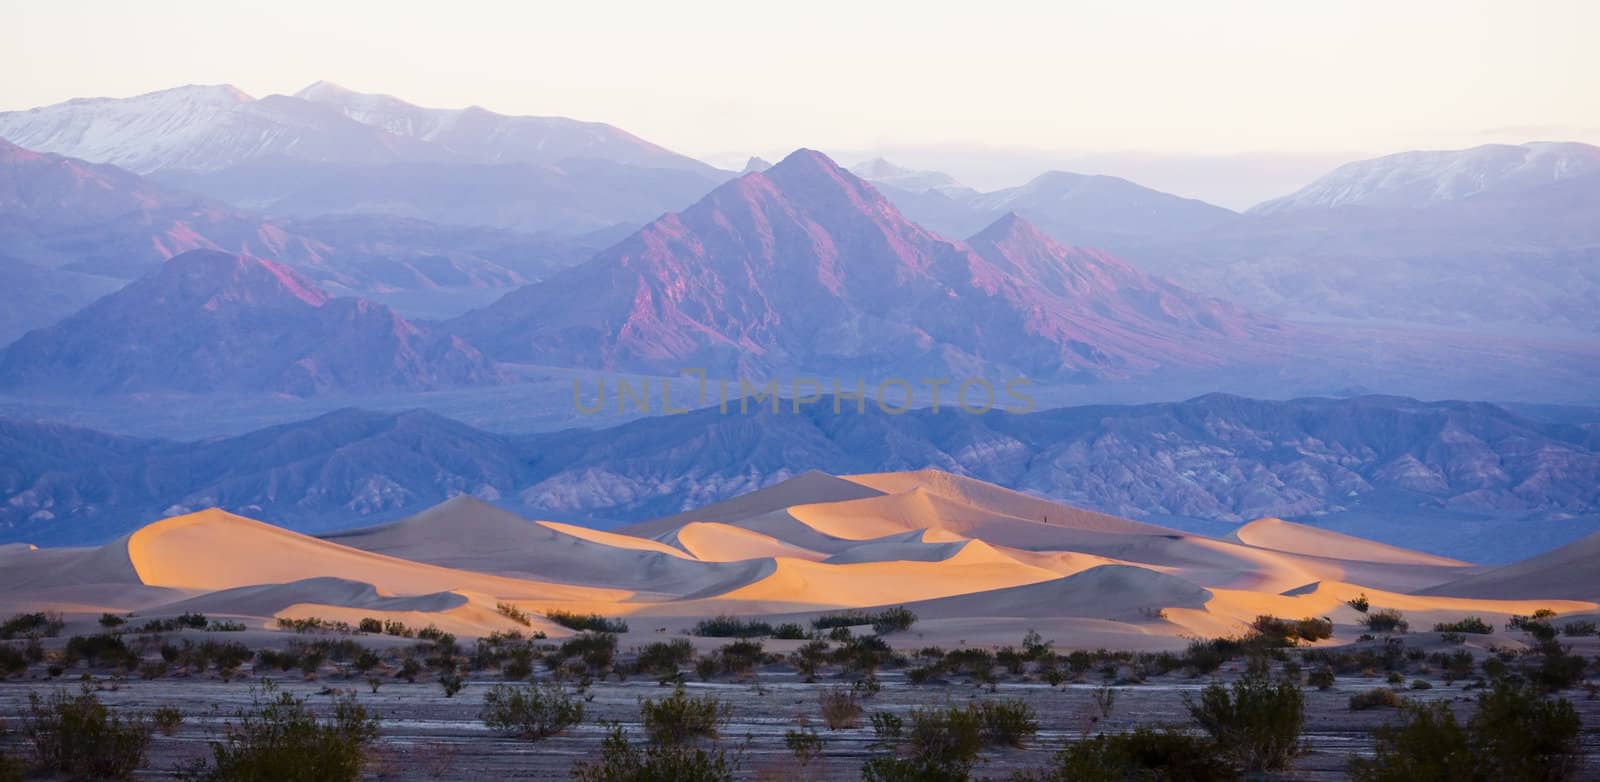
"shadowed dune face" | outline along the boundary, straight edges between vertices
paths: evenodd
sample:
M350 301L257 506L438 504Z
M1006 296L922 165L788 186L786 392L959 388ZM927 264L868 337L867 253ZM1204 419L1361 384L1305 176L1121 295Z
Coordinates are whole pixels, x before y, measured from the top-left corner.
M937 471L837 477L812 472L724 503L611 532L526 520L469 497L460 497L400 522L313 538L215 509L166 519L99 549L0 548L0 585L13 605L44 604L88 612L101 605L159 613L193 611L252 619L263 629L280 617L355 621L372 615L469 634L525 628L500 612L504 602L533 615L533 627L558 638L571 632L538 616L551 608L641 618L634 624L678 628L720 613L800 620L826 610L906 605L925 620L918 639L1010 643L1031 627L1051 630L1063 645L1175 648L1187 637L1237 634L1257 615L1332 617L1337 641L1357 634L1359 615L1344 602L1357 594L1426 622L1473 614L1496 617L1548 607L1563 612L1600 609L1600 584L1588 563L1592 540L1526 563L1486 572L1465 563L1272 519L1243 524L1229 539L1209 538L1087 511ZM1549 583L1552 570L1566 576L1560 586Z

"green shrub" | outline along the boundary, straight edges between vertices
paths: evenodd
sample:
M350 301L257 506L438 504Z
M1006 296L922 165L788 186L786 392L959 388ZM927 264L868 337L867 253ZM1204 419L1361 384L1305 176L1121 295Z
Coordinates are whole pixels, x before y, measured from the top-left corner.
M1233 683L1231 690L1219 684L1211 685L1202 690L1199 701L1185 695L1185 702L1190 714L1205 732L1224 748L1236 765L1248 771L1273 771L1283 769L1291 759L1304 750L1298 738L1304 722L1303 695L1295 683L1285 680L1274 682L1262 676L1248 676Z
M740 640L726 645L717 650L716 655L720 669L723 673L734 674L748 673L763 662L765 657L762 644L758 641Z
M1479 634L1492 634L1493 628L1479 617L1470 616L1454 622L1447 623L1443 622L1435 624L1433 629L1437 632L1448 633Z
M106 612L101 615L98 622L101 626L109 630L125 625L127 620L124 617L114 613Z
M384 624L382 620L372 617L364 617L359 622L357 626L358 631L362 633L375 634L382 634L384 629Z
M27 657L22 650L9 644L0 644L0 678L21 674L25 672L29 664Z
M806 630L801 625L794 623L783 623L774 627L771 634L771 638L785 640L804 640L807 636Z
M1439 779L1491 782L1502 780L1577 780L1581 761L1579 737L1582 726L1576 711L1568 701L1547 699L1531 687L1502 681L1479 697L1475 712L1465 727L1460 724L1446 703L1406 703L1401 723L1377 728L1375 755L1371 758L1353 758L1350 765L1352 777L1360 782L1410 782Z
M1564 624L1561 628L1562 634L1571 637L1593 636L1597 634L1597 626L1595 622L1584 620L1582 621L1570 621Z
M1375 708L1400 708L1403 702L1399 695L1389 688L1377 688L1350 696L1348 704L1351 711L1360 711Z
M278 690L269 680L253 693L252 707L238 712L234 719L224 725L221 740L211 742L211 764L201 761L189 770L188 778L210 782L267 782L271 780L325 780L329 782L352 782L360 778L370 746L378 736L379 720L356 701L354 694L335 695L332 716L321 720L307 708L305 700Z
M643 728L652 742L657 745L682 745L716 738L721 726L725 725L731 716L731 709L713 696L689 697L683 687L679 685L671 696L658 700L642 699L640 706Z
M1369 612L1362 620L1362 624L1369 630L1375 633L1404 633L1408 631L1409 625L1398 610L1390 609L1381 609L1376 611Z
M617 647L617 638L614 634L599 632L584 632L567 639L560 645L553 659L558 662L575 658L581 661L588 670L598 673L607 671L612 667Z
M624 620L618 619L612 620L595 613L586 615L560 610L550 610L545 613L546 618L553 622L566 628L578 631L589 631L597 633L626 633L629 629L627 624Z
M974 704L980 720L983 739L987 745L1021 748L1038 732L1039 724L1032 708L1022 701L1013 699L1005 701L985 701Z
M884 635L909 629L917 620L916 614L903 606L883 610L872 616L871 623L875 632L879 635Z
M893 755L870 758L863 766L862 779L876 782L967 780L984 744L982 719L977 709L949 707L944 709L913 708L907 720L903 721L886 714L874 715L873 725L879 744L895 751Z
M555 684L540 686L496 685L486 693L480 717L486 726L492 730L534 741L558 734L583 720L583 703Z
M33 612L14 615L0 625L0 640L11 640L17 638L40 638L57 636L66 625L62 617L58 612Z
M827 642L819 640L813 640L803 645L789 655L788 662L809 682L814 680L816 674L827 659L829 647Z
M507 618L524 626L531 626L532 622L532 617L526 612L522 610L513 604L503 602L499 602L496 607L498 612Z
M205 629L208 632L244 632L247 628L243 622L230 620L212 620Z
M1021 778L1046 782L1121 782L1125 780L1169 780L1173 782L1227 782L1239 776L1220 746L1212 739L1166 728L1139 727L1128 733L1096 736L1073 744L1056 755L1048 773Z
M812 627L817 630L824 630L872 624L873 616L863 611L852 610L847 611L828 613L814 618L811 622Z
M655 676L662 681L678 676L681 668L693 661L695 651L693 646L687 639L675 639L671 641L649 643L637 651L634 663L634 670Z
M1268 615L1258 615L1251 625L1260 640L1271 646L1294 646L1302 641L1312 642L1329 638L1332 634L1333 624L1331 620L1326 618L1306 618L1298 620L1282 619Z
M773 635L774 629L768 622L756 620L744 620L728 615L720 615L714 618L699 620L691 631L693 635L701 637L736 638L760 637Z
M136 653L129 648L120 636L109 634L100 634L89 636L74 636L68 639L64 652L65 659L69 664L81 660L86 661L92 665L132 668L137 666L139 659Z
M24 726L24 736L33 748L35 763L39 768L77 778L100 779L126 779L145 764L152 731L144 717L127 718L113 714L93 693L86 689L76 697L63 690L55 690L47 699L31 692L29 696L29 713Z
M1361 593L1356 597L1346 601L1347 605L1362 613L1366 613L1370 607L1370 602L1365 594Z
M807 767L815 758L821 754L823 747L823 740L813 728L803 727L799 729L787 730L784 735L785 745L794 756L801 768Z
M740 755L715 747L652 744L641 749L631 744L619 723L609 723L607 737L602 741L599 757L589 761L581 761L574 765L570 777L578 782L732 782L740 764Z
M1335 673L1332 667L1327 665L1323 665L1311 671L1307 676L1307 684L1321 690L1326 690L1334 686L1336 680Z

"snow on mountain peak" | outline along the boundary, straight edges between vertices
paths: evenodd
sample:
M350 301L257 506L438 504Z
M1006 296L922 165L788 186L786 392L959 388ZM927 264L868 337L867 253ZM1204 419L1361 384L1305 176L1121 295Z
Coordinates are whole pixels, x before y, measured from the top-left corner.
M1600 148L1575 142L1532 142L1519 145L1489 144L1462 150L1431 150L1411 151L1345 164L1293 194L1259 204L1249 211L1262 214L1347 206L1411 208L1464 199L1484 193L1514 191L1587 175L1600 174Z

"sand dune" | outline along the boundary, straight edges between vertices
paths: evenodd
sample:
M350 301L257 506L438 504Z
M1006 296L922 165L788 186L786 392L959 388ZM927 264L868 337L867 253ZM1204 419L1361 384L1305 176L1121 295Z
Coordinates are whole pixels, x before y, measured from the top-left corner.
M1345 602L1361 592L1377 607L1400 609L1418 627L1471 614L1494 619L1547 607L1567 614L1600 609L1600 534L1521 564L1480 572L1465 563L1270 518L1243 525L1228 539L1210 538L1078 509L935 470L838 477L812 472L732 500L613 532L527 520L464 496L402 521L315 538L216 510L165 519L100 548L39 550L26 546L0 546L0 605L58 608L90 621L101 610L137 610L146 617L188 611L245 618L267 633L277 617L318 617L352 623L371 615L468 635L518 627L496 609L504 601L535 615L551 608L641 617L678 629L716 613L802 618L820 611L906 604L923 617L916 636L950 644L1014 642L1027 627L1050 631L1061 645L1180 648L1188 637L1239 634L1257 615L1332 617L1337 643L1359 634L1359 614ZM571 633L537 617L533 626L557 638Z
M1570 544L1535 557L1427 589L1426 594L1468 597L1533 599L1541 597L1600 601L1600 533L1594 533Z
M1397 547L1273 518L1264 518L1242 525L1230 536L1243 543L1261 548L1316 557L1386 564L1466 567L1470 564L1461 561Z
M708 562L729 562L753 559L783 557L811 560L822 560L825 555L753 530L717 522L697 522L688 523L667 534L665 539L694 558Z

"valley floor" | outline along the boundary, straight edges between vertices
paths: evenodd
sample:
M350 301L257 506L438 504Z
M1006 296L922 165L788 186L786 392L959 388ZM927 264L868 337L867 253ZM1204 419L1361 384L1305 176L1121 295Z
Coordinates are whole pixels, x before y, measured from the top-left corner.
M603 734L601 720L616 720L638 738L640 698L663 698L671 689L642 678L591 684L583 724L558 736L533 743L492 733L478 719L484 691L500 681L497 677L475 678L454 698L446 698L436 683L385 682L376 694L360 679L330 676L320 681L280 680L280 687L321 707L331 702L330 689L358 689L360 702L381 715L383 728L365 777L377 780L472 779L566 779L574 762L595 757ZM819 697L839 682L804 683L792 674L765 672L745 683L688 683L691 695L713 694L732 707L732 719L722 734L722 747L744 748L740 780L856 779L862 762L875 753L870 726L828 731L820 722ZM1080 739L1094 711L1098 680L1052 687L1039 683L1000 683L993 690L968 684L910 685L897 670L881 673L882 691L863 702L867 713L890 712L902 715L917 706L963 705L977 699L1022 699L1035 709L1042 729L1025 750L987 751L974 776L1003 779L1014 771L1043 768L1057 749ZM186 718L174 735L154 738L149 767L138 774L139 779L173 779L178 766L208 754L207 744L227 717L252 702L252 680L189 679L97 681L98 696L113 709L147 711L163 705L177 707ZM1308 749L1288 770L1270 779L1343 780L1349 757L1372 752L1372 729L1397 718L1395 709L1348 710L1350 695L1383 686L1383 677L1341 677L1330 690L1306 689L1304 741ZM1140 725L1185 723L1183 699L1212 680L1176 674L1118 688L1112 715L1094 728L1096 732L1119 732ZM1600 701L1579 691L1566 691L1587 726L1582 739L1588 773L1600 768ZM63 684L36 680L0 683L0 717L15 726L26 712L28 693L46 693ZM783 733L803 723L816 727L824 742L823 754L802 771L785 745ZM1461 680L1450 685L1433 678L1431 690L1407 694L1421 700L1453 700L1465 714L1476 695ZM1224 682L1238 674L1236 661L1217 677Z

